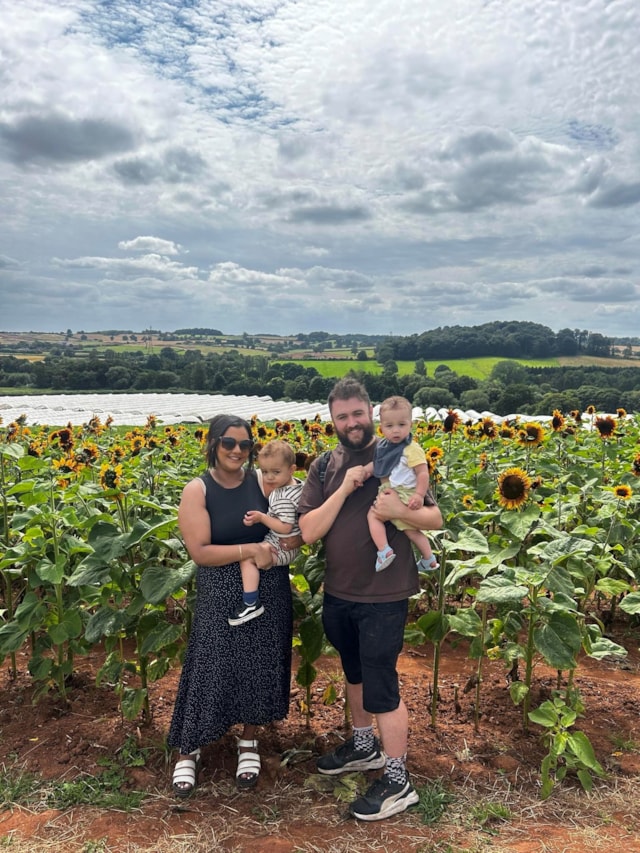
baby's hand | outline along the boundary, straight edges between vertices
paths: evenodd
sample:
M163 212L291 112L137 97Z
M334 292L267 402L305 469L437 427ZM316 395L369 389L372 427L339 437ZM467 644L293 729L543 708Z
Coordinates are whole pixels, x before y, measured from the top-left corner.
M407 502L407 507L412 510L416 510L421 508L423 506L424 500L421 496L416 493L415 492Z
M251 526L258 523L261 523L262 517L263 514L259 511L248 511L245 515L243 519L243 523L247 526Z

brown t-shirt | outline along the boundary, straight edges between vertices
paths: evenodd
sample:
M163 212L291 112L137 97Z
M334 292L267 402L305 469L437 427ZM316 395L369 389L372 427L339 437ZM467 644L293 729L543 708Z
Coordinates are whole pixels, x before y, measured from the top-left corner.
M408 538L390 523L386 524L389 543L397 557L388 568L381 572L375 572L376 548L370 536L366 513L378 494L379 479L371 477L348 497L331 528L324 538L326 557L325 592L345 600L369 603L399 601L417 593L419 588L416 561ZM324 488L319 479L316 460L310 468L302 493L298 509L301 515L317 508L338 489L348 468L372 462L375 444L360 451L353 451L339 444L333 451L326 469Z

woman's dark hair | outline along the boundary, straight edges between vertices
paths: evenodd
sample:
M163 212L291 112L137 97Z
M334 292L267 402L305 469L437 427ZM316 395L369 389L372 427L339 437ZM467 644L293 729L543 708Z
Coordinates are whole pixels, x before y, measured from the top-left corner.
M206 442L205 452L208 468L215 468L217 463L217 454L216 450L219 440L226 432L230 427L238 427L246 430L248 439L253 440L250 424L245 420L237 416L225 414L218 414L211 419ZM255 449L252 449L249 454L248 461L248 470L252 469L254 465L255 455Z

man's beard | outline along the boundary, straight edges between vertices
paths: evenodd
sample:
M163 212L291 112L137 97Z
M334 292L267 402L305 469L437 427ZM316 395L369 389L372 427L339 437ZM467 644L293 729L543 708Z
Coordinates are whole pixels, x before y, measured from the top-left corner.
M363 449L369 445L374 436L374 426L372 422L369 424L363 424L354 429L351 429L345 432L341 432L336 427L336 432L339 440L342 445L349 449L358 451ZM357 441L352 440L348 435L353 434L360 436Z

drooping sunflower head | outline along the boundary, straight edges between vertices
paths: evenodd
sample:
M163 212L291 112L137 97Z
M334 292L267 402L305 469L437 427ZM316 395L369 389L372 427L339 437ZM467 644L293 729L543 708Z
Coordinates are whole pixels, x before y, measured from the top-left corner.
M453 433L461 422L459 414L453 410L449 409L443 421L443 431L446 433Z
M498 501L501 506L508 510L519 509L527 500L531 487L531 480L525 471L517 467L513 467L508 469L498 476Z
M554 432L559 432L563 430L565 426L566 422L565 418L559 410L554 410L553 412L551 424Z
M581 411L579 409L575 409L570 412L571 417L576 421L576 423L580 424L582 419Z
M631 487L625 484L619 484L613 487L613 492L616 497L620 500L624 500L626 501L631 499L633 493Z
M541 444L545 436L545 431L539 422L528 422L518 427L518 440L522 445L529 446L537 446Z
M612 437L616 430L616 420L611 416L607 415L607 416L595 418L595 427L602 439L606 440Z
M620 407L616 409L616 413L618 417L618 418L623 419L627 417L627 412L624 408Z

